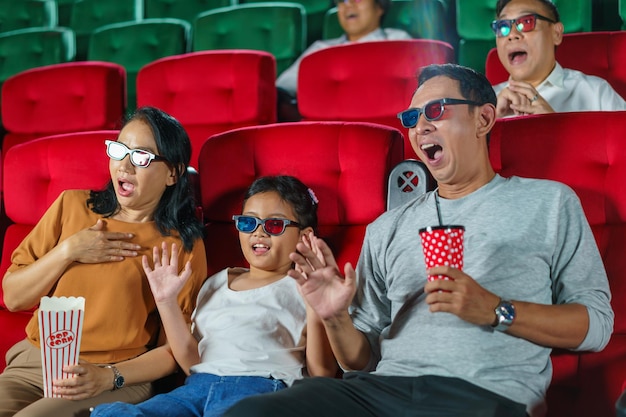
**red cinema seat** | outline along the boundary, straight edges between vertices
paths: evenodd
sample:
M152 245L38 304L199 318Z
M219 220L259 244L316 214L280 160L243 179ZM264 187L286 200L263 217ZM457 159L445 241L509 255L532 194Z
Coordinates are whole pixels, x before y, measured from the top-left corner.
M33 140L13 147L3 154L4 172L4 203L7 215L13 224L8 227L3 238L2 258L0 264L0 277L4 277L5 272L10 265L12 252L32 229L46 210L62 191L68 189L99 189L104 187L110 178L108 166L109 159L106 154L105 139L117 138L118 130L106 130L64 134ZM25 327L33 312L9 312L4 302L4 295L0 286L0 328L2 332L0 339L0 370L4 369L6 351L14 344L25 337Z
M386 210L387 178L393 167L403 159L402 136L398 130L389 127L360 122L294 122L242 128L213 136L204 144L200 153L199 168L202 206L207 227L206 248L209 275L229 266L245 265L232 219L232 215L241 213L243 198L246 188L258 177L268 175L293 175L300 179L314 191L319 200L319 233L332 247L340 265L348 261L356 264L367 224Z
M192 145L191 167L198 168L198 156L203 143L212 135L240 127L276 122L276 62L273 56L267 52L247 50L216 50L189 53L159 59L141 68L137 77L137 106L149 105L157 107L177 118L188 132Z
M2 124L7 131L2 146L4 151L17 144L40 137L64 133L105 129L118 129L123 120L126 103L126 73L122 66L112 63L91 61L58 64L35 68L21 72L6 80L2 87L1 102Z
M423 66L435 63L446 63L454 61L454 51L451 45L442 41L423 39L405 40L354 43L331 47L311 53L302 59L298 75L298 109L304 120L348 121L361 121L377 123L398 128L405 137L405 158L417 158L408 141L407 131L396 117L397 113L407 108L417 85L418 70Z
M562 43L556 48L556 59L562 67L578 70L586 74L598 76L608 81L611 85L621 96L626 98L626 32L621 31L613 32L588 32L564 34ZM494 47L489 53L486 60L486 75L492 85L507 81L508 74L498 57L497 52Z
M622 143L626 133L626 112L573 112L548 114L498 120L491 134L490 155L492 166L505 177L513 175L549 179L562 182L572 187L580 199L585 213L594 233L608 276L612 294L612 304L615 315L614 333L607 347L599 353L583 353L560 351L552 353L554 371L553 380L548 392L548 417L614 416L616 401L622 390L622 385L626 376L626 255L626 149ZM590 143L589 132L582 126L593 126L593 139Z

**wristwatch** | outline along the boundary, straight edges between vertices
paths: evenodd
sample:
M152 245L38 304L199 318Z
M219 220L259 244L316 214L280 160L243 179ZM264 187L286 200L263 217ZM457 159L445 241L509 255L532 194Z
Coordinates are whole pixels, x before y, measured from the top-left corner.
M114 373L113 386L113 390L121 389L124 385L125 381L124 377L122 375L116 367L112 365L108 365L104 367L107 368L112 369L113 373Z
M496 318L492 326L494 330L501 331L505 331L511 326L515 319L515 308L511 301L501 299L499 303L495 309Z

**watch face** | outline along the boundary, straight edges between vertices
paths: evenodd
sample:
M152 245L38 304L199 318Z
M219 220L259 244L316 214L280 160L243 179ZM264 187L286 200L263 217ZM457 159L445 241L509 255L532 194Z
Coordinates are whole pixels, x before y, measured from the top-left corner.
M498 318L498 326L504 326L508 327L512 324L515 318L515 310L514 306L511 302L507 301L502 301L498 306L496 310L496 314Z
M120 375L121 376L116 377L115 380L115 384L116 388L122 388L124 385L124 381L125 383L124 377Z
M512 305L507 303L508 304L503 304L499 306L499 309L500 313L505 321L510 322L514 319L514 310Z

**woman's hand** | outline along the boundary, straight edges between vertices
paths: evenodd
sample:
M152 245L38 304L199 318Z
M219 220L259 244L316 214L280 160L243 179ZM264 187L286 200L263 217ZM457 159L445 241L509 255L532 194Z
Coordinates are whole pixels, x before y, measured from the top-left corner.
M97 366L85 361L80 361L78 365L69 365L64 367L62 371L74 374L73 377L53 381L53 393L63 396L62 398L70 400L82 400L96 396L105 391L113 389L113 370Z
M82 230L62 241L44 255L29 265L11 272L6 273L2 282L6 306L11 311L20 311L34 307L40 300L42 296L50 294L51 290L70 265L75 262L84 263L94 263L117 262L121 261L128 257L136 257L141 246L127 241L135 236L129 233L113 232L104 231L106 221L99 219L94 226Z
M61 243L64 252L69 259L75 262L86 263L96 263L122 261L127 257L133 257L137 256L137 252L142 246L126 241L134 237L132 233L110 232L103 231L105 222L100 218L95 225L89 228L81 230Z

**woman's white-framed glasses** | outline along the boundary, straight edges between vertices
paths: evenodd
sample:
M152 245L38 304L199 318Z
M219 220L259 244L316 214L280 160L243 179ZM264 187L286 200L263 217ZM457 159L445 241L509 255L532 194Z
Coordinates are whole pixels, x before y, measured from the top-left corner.
M519 17L515 19L505 19L495 20L491 23L491 27L497 37L505 37L509 35L514 25L518 32L529 32L535 29L537 19L546 21L552 23L556 23L556 21L541 15L534 13Z
M244 233L252 233L261 225L266 233L273 236L278 236L283 234L287 227L296 227L300 228L300 224L294 221L282 218L271 218L261 219L253 216L243 215L234 215L233 218L237 230Z
M425 119L430 122L440 119L444 115L446 105L455 105L464 104L480 106L481 103L469 100L449 98L443 98L438 100L434 100L429 102L421 108L411 108L397 114L397 116L401 121L404 128L412 128L417 125L420 115L423 114Z
M107 155L112 159L120 161L124 159L126 155L130 155L130 162L135 166L141 168L147 168L153 160L156 161L167 161L167 159L163 157L141 149L129 149L127 146L120 142L111 140L104 140L107 147Z

